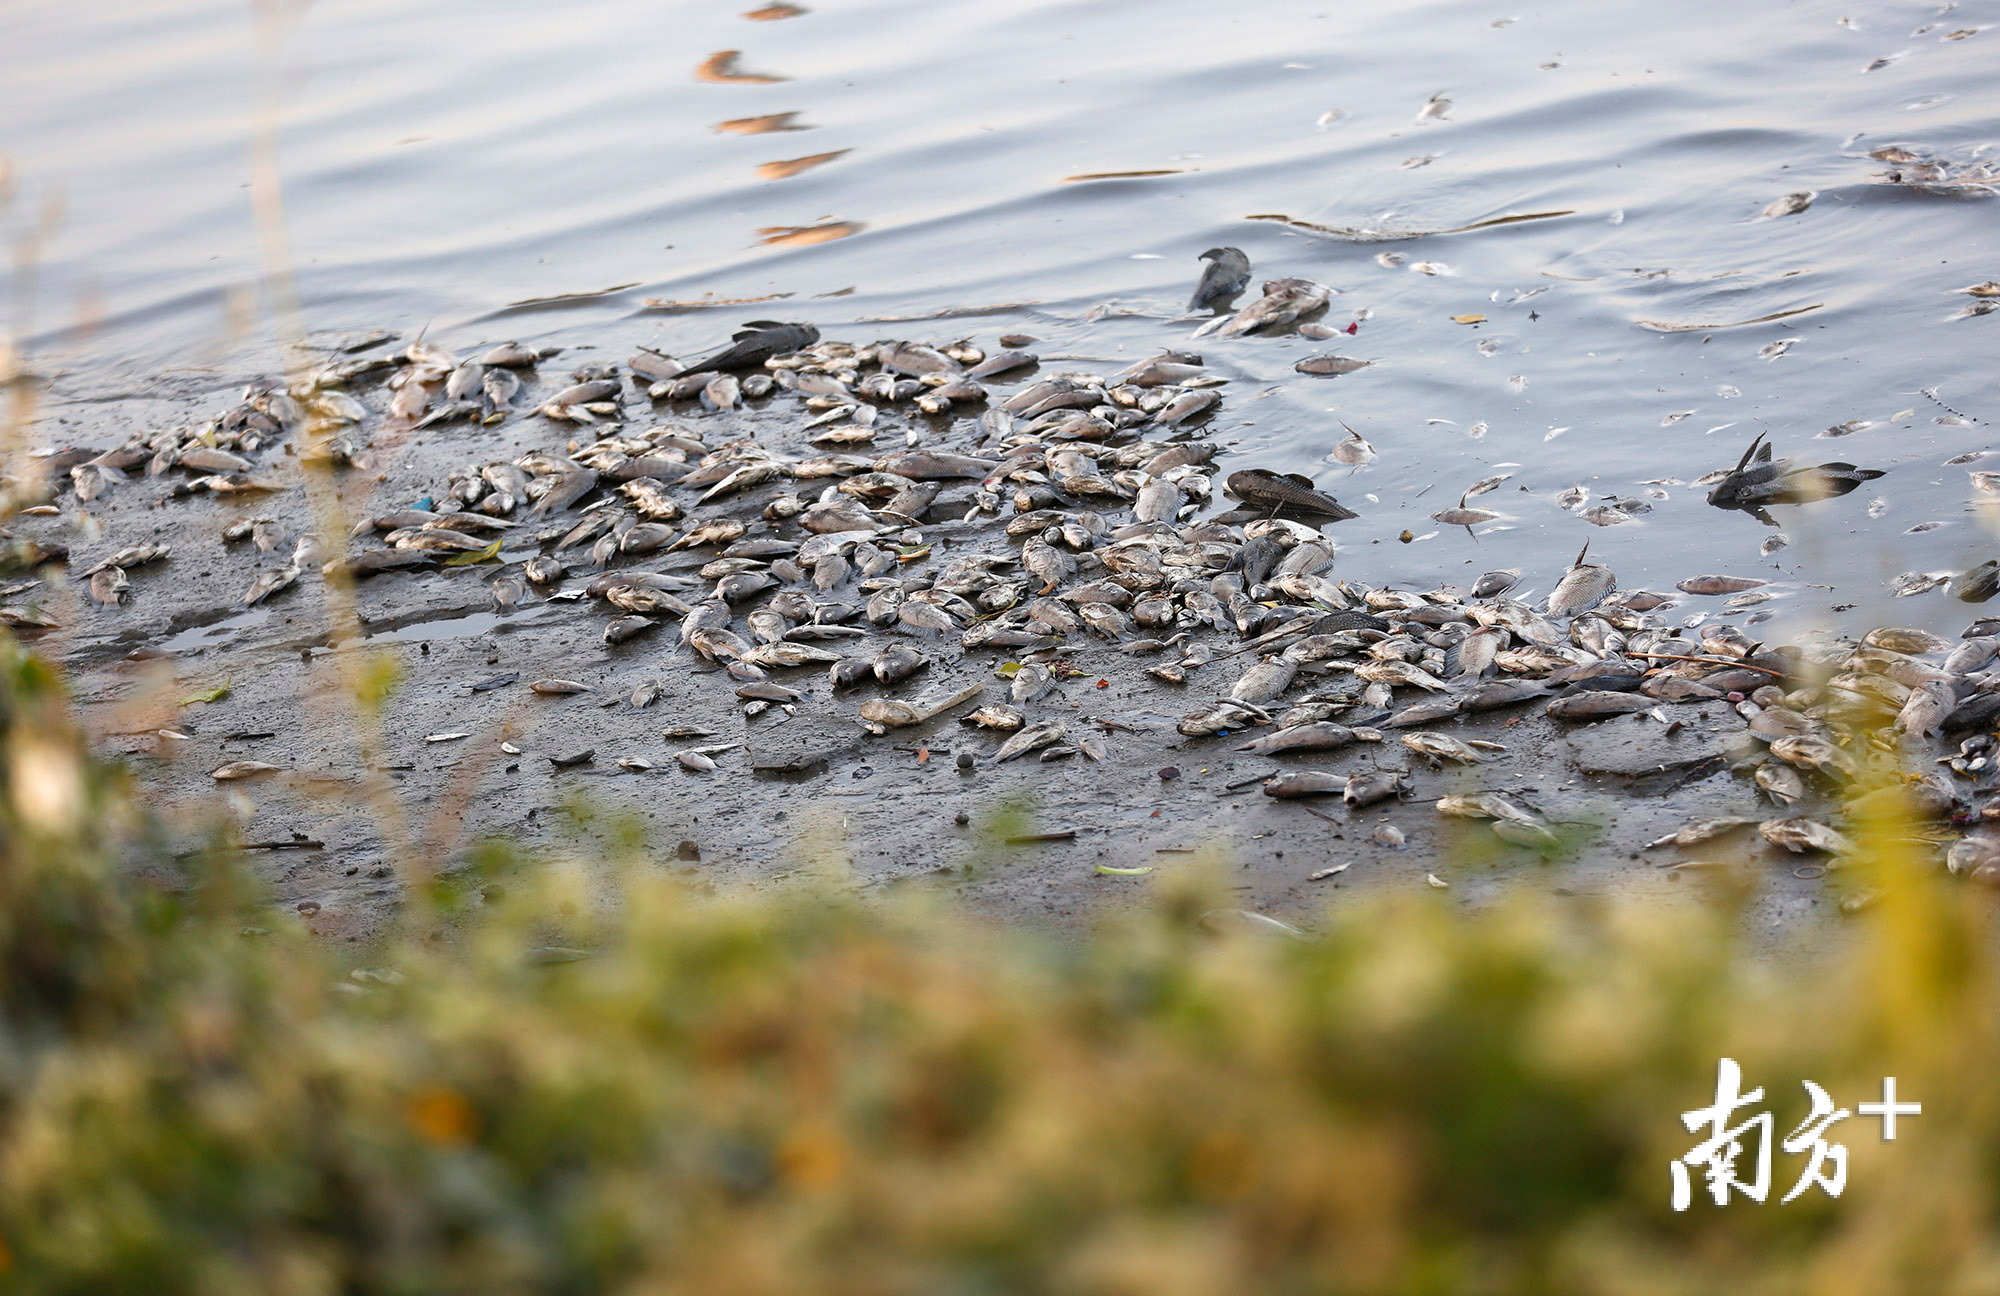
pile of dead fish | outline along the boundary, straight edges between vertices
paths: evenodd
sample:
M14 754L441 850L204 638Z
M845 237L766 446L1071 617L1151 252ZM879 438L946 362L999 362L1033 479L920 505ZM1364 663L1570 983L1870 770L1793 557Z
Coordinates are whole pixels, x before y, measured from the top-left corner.
M345 555L322 555L308 536L242 597L257 603L318 568L358 577L441 564L501 564L491 594L503 609L534 599L600 607L602 640L616 646L674 627L678 645L717 664L749 715L789 716L812 700L789 673L823 669L835 695L911 680L944 653L991 653L1004 699L973 683L912 700L870 696L853 717L875 733L922 724L977 702L962 721L995 736L959 763L1107 755L1101 735L1071 732L1053 695L1084 644L1143 658L1159 685L1189 692L1179 734L1278 759L1395 742L1419 760L1480 766L1496 747L1438 730L1459 716L1533 705L1568 725L1638 715L1671 730L1676 706L1720 702L1746 722L1733 767L1774 804L1772 818L1696 825L1671 839L1685 846L1751 823L1774 845L1839 857L1853 842L1823 816L1883 747L1972 735L1900 794L1928 818L2000 819L1994 733L2000 722L2000 624L1980 623L1956 646L1913 631L1883 630L1838 653L1765 646L1728 624L1670 625L1674 594L1619 589L1612 570L1582 553L1541 601L1512 597L1520 572L1492 571L1468 587L1405 592L1338 577L1326 525L1355 515L1304 477L1243 468L1220 486L1240 507L1210 518L1215 447L1202 436L1226 386L1191 352L1165 352L1112 374L1040 373L1031 338L1002 338L999 350L898 340L865 345L822 340L810 324L749 324L717 355L694 366L651 352L542 379L550 354L507 343L465 360L426 342L370 359L337 359L292 388L260 385L218 419L104 452L61 452L43 466L85 501L135 476L177 475L174 493L272 491L257 457L297 433L301 458L338 467L363 454L361 385L383 379L389 417L405 429L540 416L562 445L465 465L419 505L363 518ZM1843 464L1795 471L1756 442L1718 488L1737 509L1825 497L1872 475ZM1508 842L1556 850L1560 827L1514 797L1482 792L1441 798L1440 813L1486 820ZM1263 791L1276 798L1336 795L1355 807L1408 793L1396 771L1345 776L1310 767L1272 776ZM1283 278L1214 329L1227 337L1289 327L1326 306L1325 287ZM162 546L123 549L90 574L92 592L107 602L124 597L124 568L166 557ZM2000 838L1977 831L1950 849L1953 868L2000 879ZM745 435L732 410L784 398L800 408L781 433ZM272 553L285 541L273 521L235 523L225 537ZM1711 575L1681 582L1680 593L1745 595L1763 582ZM1218 248L1219 290L1242 287ZM645 707L661 693L649 682L630 701Z

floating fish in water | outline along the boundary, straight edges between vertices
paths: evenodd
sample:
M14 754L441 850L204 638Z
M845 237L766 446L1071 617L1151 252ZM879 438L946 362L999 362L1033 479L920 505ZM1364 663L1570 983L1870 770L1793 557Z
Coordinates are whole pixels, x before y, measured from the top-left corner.
M1883 470L1861 469L1850 463L1837 462L1804 468L1791 468L1791 460L1772 460L1772 446L1759 434L1745 451L1738 464L1717 483L1707 498L1713 507L1751 512L1770 525L1777 525L1763 510L1766 505L1809 503L1846 494L1863 482L1884 476Z
M1809 208L1817 195L1816 191L1803 191L1789 194L1770 203L1761 211L1759 219L1774 219L1803 212Z
M1764 580L1754 578L1732 577L1720 575L1701 575L1683 579L1676 584L1676 588L1686 593L1698 595L1711 595L1732 594L1760 588L1770 583Z
M1990 600L1996 593L2000 593L2000 560L1987 560L1964 572L1953 580L1950 591L1955 598L1965 602L1980 603Z
M1453 102L1441 91L1432 95L1420 108L1415 118L1416 122L1420 123L1431 120L1448 120L1446 115Z
M1313 376L1340 376L1371 366L1374 362L1330 353L1326 353L1306 357L1294 365L1295 372Z
M1483 523L1502 519L1506 516L1496 511L1467 506L1466 501L1467 496L1462 494L1460 502L1457 506L1445 509L1431 515L1434 520L1447 525L1470 527Z
M1225 306L1246 287L1251 276L1251 265L1246 255L1239 249L1232 247L1218 247L1205 250L1198 259L1208 262L1187 307L1189 312L1200 312Z
M1214 330L1225 337L1261 332L1279 331L1300 319L1326 307L1332 291L1324 285L1302 278L1283 278L1265 282L1261 297L1225 320L1204 325L1198 334Z

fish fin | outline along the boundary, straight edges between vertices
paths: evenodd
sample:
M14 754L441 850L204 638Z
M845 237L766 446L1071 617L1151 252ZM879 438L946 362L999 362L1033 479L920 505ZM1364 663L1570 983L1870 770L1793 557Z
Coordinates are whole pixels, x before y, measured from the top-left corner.
M1314 484L1311 478L1298 473L1288 473L1282 475L1284 479L1298 484L1308 489L1314 489Z

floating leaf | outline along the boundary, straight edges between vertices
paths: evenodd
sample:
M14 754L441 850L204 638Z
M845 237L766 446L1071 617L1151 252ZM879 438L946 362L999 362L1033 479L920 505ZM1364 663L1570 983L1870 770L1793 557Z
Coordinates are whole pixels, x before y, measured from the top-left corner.
M1487 318L1484 314L1462 314L1451 317L1453 322L1464 325L1472 325L1485 322Z
M1152 866L1144 866L1128 868L1123 868L1100 864L1094 866L1094 871L1099 874L1109 876L1142 876L1150 873L1154 870Z
M190 695L182 700L181 705L185 706L197 703L215 703L228 697L231 693L231 683L225 680L225 683L208 690Z

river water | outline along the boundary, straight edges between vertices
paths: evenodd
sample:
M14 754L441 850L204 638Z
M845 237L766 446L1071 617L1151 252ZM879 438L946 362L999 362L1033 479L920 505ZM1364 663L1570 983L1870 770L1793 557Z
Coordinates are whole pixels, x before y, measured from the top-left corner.
M1193 345L1231 385L1210 433L1230 446L1224 470L1256 464L1309 473L1362 514L1334 529L1346 576L1419 585L1517 566L1543 591L1585 541L1630 587L1715 571L1780 581L1770 626L1963 625L1968 611L1939 590L1891 602L1890 579L2000 556L1968 470L1944 461L1991 446L1996 318L1960 317L1977 300L1953 290L1999 277L1994 201L1981 186L1891 183L1910 168L1865 156L1898 145L1976 179L2000 137L1999 4L1469 3L1195 5L1052 2L944 6L899 0L742 9L693 3L327 0L291 14L261 43L248 5L220 0L17 0L0 11L0 110L12 197L0 220L15 243L46 232L0 279L31 368L53 379L44 412L188 372L236 381L273 355L247 158L260 121L277 132L289 261L311 330L419 329L451 348L504 338L700 354L745 318L809 319L834 338L1035 336L1048 368L1106 369L1167 345ZM1353 337L1201 339L1178 319L1205 248L1240 246L1264 275L1304 275L1338 288L1327 322L1360 321ZM1731 463L1758 432L1799 461L1849 460L1888 473L1844 498L1775 511L1788 546L1764 555L1769 526L1707 507L1693 479ZM1556 501L1573 485L1651 510L1600 529ZM1474 501L1506 516L1470 531L1430 519L1476 480L1510 478ZM1330 348L1375 364L1334 380L1295 375L1294 361ZM1326 461L1348 425L1378 454L1359 469ZM1540 212L1565 214L1464 232L1368 241ZM710 310L647 305L774 295L782 300ZM1717 325L1807 308L1773 323L1663 331L1654 325ZM1807 192L1804 211L1764 217L1773 202ZM1720 599L1688 599L1676 614L1723 611Z

